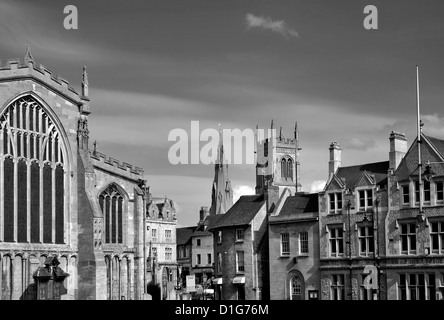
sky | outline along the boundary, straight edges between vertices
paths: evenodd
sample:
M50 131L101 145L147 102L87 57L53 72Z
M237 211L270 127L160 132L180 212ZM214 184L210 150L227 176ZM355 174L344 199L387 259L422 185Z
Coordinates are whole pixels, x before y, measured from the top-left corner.
M172 165L168 159L168 151L174 143L167 139L172 129L180 128L190 132L191 121L199 121L200 128L236 128L240 129L269 128L272 118L276 128L283 127L284 136L293 137L294 122L298 122L300 142L301 183L304 191L314 192L322 188L328 177L329 144L336 140L342 147L342 166L388 160L389 134L393 130L405 133L410 143L416 136L416 64L420 69L420 99L425 134L444 139L444 112L442 108L444 79L444 2L439 0L365 0L273 0L139 0L52 1L46 0L0 0L0 60L24 57L26 45L30 45L34 59L65 79L79 92L83 65L88 67L92 112L89 118L90 142L96 140L99 151L120 160L143 168L152 194L157 197L167 196L176 202L178 227L197 224L200 206L210 206L214 165ZM232 165L228 169L236 200L240 195L253 193L255 185L255 165ZM378 11L378 30L366 30L363 25L365 5L375 5ZM78 10L78 30L66 30L63 23L66 16L63 12L66 5L75 5Z

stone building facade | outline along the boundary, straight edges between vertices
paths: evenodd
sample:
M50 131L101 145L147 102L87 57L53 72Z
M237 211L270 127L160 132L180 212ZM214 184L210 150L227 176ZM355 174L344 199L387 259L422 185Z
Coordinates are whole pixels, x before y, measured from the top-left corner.
M81 94L77 93L68 82L45 67L37 64L28 49L24 59L9 60L0 64L0 272L1 300L36 299L36 289L33 277L34 271L43 264L47 257L56 256L60 262L60 267L70 275L65 281L67 292L61 299L142 299L144 290L143 283L143 245L144 211L143 170L106 156L96 149L89 150L89 136L88 121L92 108L88 95L88 75L84 67Z
M200 219L198 224L191 236L192 250L191 254L192 272L195 276L196 284L205 285L211 284L211 280L214 274L214 251L213 234L207 229L222 215L210 214L206 207L202 207L200 211ZM227 209L230 209L232 204L230 204Z
M192 266L191 251L192 253L192 245L191 236L194 231L196 227L192 226L190 227L184 227L176 229L177 241L177 250L178 276L180 279L181 290L186 287L186 276L191 274Z
M333 142L330 146L329 177L324 189L319 195L319 216L320 274L321 287L320 298L324 300L361 300L384 299L386 293L385 282L385 274L380 274L380 291L364 288L364 280L367 275L364 271L365 266L369 265L379 268L380 259L385 253L385 232L384 223L387 210L387 172L389 168L389 161L341 167L341 150L338 142Z
M392 133L394 139L398 141L396 148L397 153L401 155L390 167L388 177L389 211L385 219L386 233L386 257L382 264L387 278L387 300L444 300L444 294L444 140L425 135L421 131L420 157L418 147L418 139L414 140L408 150L405 135L397 133ZM421 173L421 184L418 178Z
M145 242L150 268L149 276L147 280L148 284L152 283L159 286L160 290L161 299L166 300L176 300L176 295L174 287L177 286L177 261L176 226L177 222L176 215L176 211L173 200L166 198L154 198L148 192L147 209L146 213L147 217L146 223L147 237Z
M320 285L319 270L319 230L318 207L318 193L310 194L298 193L292 196L286 189L279 200L274 211L270 215L268 221L269 245L270 291L270 300L319 300Z
M267 218L266 202L263 195L254 195L252 196L242 196L227 213L221 216L209 229L213 234L215 261L215 300L261 300L269 298L268 257Z

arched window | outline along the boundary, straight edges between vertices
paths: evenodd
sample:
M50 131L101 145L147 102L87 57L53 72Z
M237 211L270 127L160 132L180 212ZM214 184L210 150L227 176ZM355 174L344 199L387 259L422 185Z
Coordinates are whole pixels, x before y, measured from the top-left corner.
M302 283L300 277L296 276L294 276L291 280L291 300L302 300Z
M285 158L281 160L281 176L282 178L286 178L287 172L287 162Z
M3 237L0 241L9 242L53 243L60 244L65 243L64 233L65 215L68 200L65 194L67 176L66 151L60 132L55 123L39 102L29 95L20 98L11 103L0 115L0 207L0 228L3 228Z
M288 158L287 161L287 174L286 178L291 179L293 179L293 160L290 158Z
M112 184L100 194L99 199L99 203L104 216L105 230L105 243L123 243L123 197L114 184Z
M292 158L288 157L281 159L281 177L285 179L293 179L293 162Z

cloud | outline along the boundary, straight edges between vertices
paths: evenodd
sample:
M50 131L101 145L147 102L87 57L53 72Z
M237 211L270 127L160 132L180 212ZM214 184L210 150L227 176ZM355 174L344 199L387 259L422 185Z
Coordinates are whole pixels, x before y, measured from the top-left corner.
M255 193L255 189L249 186L245 185L239 185L235 187L233 191L233 203L234 203L241 197L239 196L248 195L254 195Z
M278 33L282 35L287 38L290 37L300 37L297 31L289 27L284 20L276 21L272 21L270 17L265 18L265 17L256 16L248 12L246 16L247 28L261 28L266 30L270 30Z
M324 189L326 182L325 180L316 180L312 182L310 186L310 193L314 193L322 191Z
M365 150L372 148L376 146L376 143L374 139L370 138L362 138L354 137L352 138L347 140L343 142L343 147L348 148L346 149Z
M436 114L422 115L421 114L421 119L424 123L423 131L426 135L430 135L430 136L442 139L444 138L444 117L439 117L439 115L435 113Z

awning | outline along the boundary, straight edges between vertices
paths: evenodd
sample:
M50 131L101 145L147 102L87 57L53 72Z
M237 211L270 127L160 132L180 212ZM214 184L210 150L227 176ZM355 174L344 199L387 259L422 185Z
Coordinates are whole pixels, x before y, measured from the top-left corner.
M244 284L245 282L245 276L237 276L239 277L235 277L233 280L233 284Z
M220 277L221 278L216 278L213 280L213 284L220 285L222 284L222 278Z

